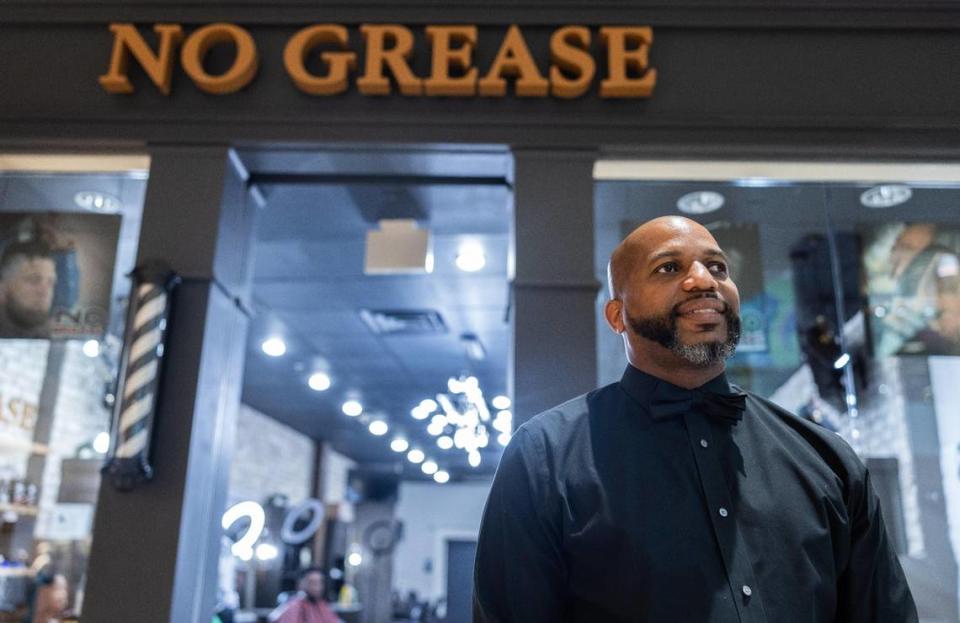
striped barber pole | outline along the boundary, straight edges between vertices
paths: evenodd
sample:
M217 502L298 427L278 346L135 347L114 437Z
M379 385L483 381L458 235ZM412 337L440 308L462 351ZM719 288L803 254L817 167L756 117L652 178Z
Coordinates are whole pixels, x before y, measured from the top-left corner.
M127 326L121 363L120 381L114 414L113 453L102 471L118 490L130 490L139 483L150 479L154 475L149 458L160 370L163 356L172 291L179 279L170 270L158 265L150 265L134 271L133 294L128 312Z

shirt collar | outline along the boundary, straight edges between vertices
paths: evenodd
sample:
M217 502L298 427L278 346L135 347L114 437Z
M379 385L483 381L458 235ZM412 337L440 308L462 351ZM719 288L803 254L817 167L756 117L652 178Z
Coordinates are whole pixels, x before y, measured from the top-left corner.
M627 394L642 407L647 408L651 396L658 385L663 384L683 391L683 389L667 381L644 372L628 364L620 381L620 385ZM727 394L734 392L723 371L721 373L698 388L712 393Z

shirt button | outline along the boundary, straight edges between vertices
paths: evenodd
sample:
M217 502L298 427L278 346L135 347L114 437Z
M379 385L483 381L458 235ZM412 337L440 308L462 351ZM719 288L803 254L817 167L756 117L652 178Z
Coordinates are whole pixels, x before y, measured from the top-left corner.
M728 512L726 508L724 507L720 507L718 512L721 517L726 517L728 516Z
M706 448L710 445L706 439L700 439L700 443L701 447Z
M743 585L742 590L743 594L747 597L749 597L752 595L752 591L751 587L747 585Z

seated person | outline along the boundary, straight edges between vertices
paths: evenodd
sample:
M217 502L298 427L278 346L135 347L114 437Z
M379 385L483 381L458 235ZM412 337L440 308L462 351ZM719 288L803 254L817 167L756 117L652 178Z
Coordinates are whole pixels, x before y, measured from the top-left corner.
M341 619L335 614L323 599L324 589L324 573L319 567L309 567L301 572L298 588L299 592L282 604L269 615L268 620L272 623L342 623Z

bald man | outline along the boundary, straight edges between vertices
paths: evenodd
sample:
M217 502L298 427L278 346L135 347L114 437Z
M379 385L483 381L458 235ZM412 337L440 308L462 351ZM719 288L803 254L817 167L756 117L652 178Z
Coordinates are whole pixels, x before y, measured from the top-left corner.
M734 353L740 332L738 290L728 274L727 258L707 229L684 217L664 217L649 221L630 234L614 251L608 268L610 296L605 308L606 322L622 337L629 363L621 380L542 413L519 428L503 454L484 513L476 557L474 623L761 623L906 623L918 621L914 602L885 528L866 468L841 438L727 382L724 361Z

